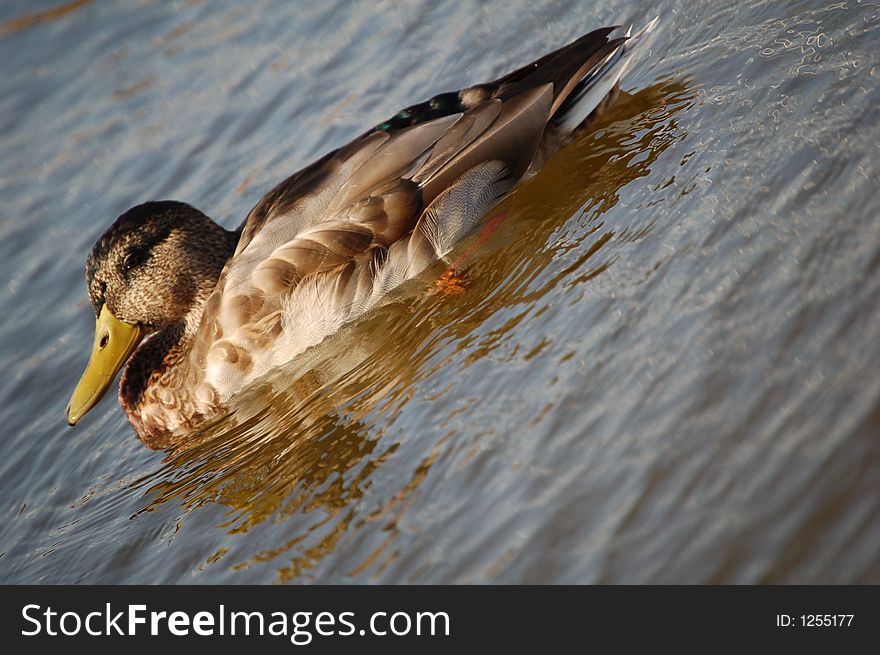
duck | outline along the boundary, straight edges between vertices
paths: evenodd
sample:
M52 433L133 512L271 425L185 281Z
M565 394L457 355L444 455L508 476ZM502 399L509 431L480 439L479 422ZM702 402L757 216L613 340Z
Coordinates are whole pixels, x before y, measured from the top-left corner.
M101 400L121 370L118 399L134 431L144 440L191 430L223 410L245 388L374 308L396 288L444 260L463 239L473 233L491 208L594 120L618 95L620 81L646 46L658 21L657 17L639 31L616 35L621 26L601 27L496 80L441 94L406 108L280 182L252 208L239 228L229 231L189 204L168 200L143 202L120 215L99 238L85 259L86 288L96 319L91 355L66 407L67 422L74 426Z

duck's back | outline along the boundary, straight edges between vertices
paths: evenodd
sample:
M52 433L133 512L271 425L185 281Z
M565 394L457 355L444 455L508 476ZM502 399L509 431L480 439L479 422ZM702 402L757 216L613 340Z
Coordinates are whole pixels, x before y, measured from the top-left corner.
M432 265L473 229L483 215L522 178L553 131L564 125L571 132L571 115L589 114L602 98L589 107L574 107L576 98L588 96L598 82L617 83L628 48L622 45L626 38L608 40L612 28L602 28L494 82L438 96L408 108L279 184L256 205L247 218L234 257L228 262L205 309L190 363L202 374L201 396L220 403L244 385L317 343L377 303L388 291Z

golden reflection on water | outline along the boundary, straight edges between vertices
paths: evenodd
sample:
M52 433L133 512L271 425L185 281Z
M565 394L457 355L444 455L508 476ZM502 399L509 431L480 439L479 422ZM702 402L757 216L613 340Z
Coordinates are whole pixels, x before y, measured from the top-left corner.
M171 501L190 511L210 502L228 506L227 520L217 528L240 534L268 519L278 524L298 514L310 514L309 529L233 565L239 569L285 556L288 562L277 571L277 582L294 581L334 549L345 534L367 523L382 522L386 540L345 574L354 575L373 565L380 570L396 557L392 547L399 518L451 433L438 440L401 486L379 509L361 516L355 509L371 477L400 445L381 441L385 429L411 398L418 383L445 363L436 356L443 346L466 352L465 367L486 356L526 314L521 313L477 343L472 332L501 308L532 304L576 273L571 285L587 282L614 264L606 249L613 240L640 240L650 231L650 223L617 232L604 226L600 217L618 202L626 184L649 174L652 164L670 145L684 137L674 116L694 100L686 81L669 79L631 95L625 93L599 121L491 212L508 214L502 225L465 270L470 288L462 295L431 294L432 276L416 281L365 320L345 328L240 398L230 414L180 441L149 445L169 450L162 468L136 484L146 488L146 512ZM561 252L579 253L572 263L537 287L532 282ZM569 221L579 221L575 240L550 239L553 232ZM225 556L223 551L204 555L209 563Z
M36 25L56 20L65 16L90 3L92 0L70 0L69 2L63 3L45 10L12 19L0 24L0 34L16 32L31 28Z

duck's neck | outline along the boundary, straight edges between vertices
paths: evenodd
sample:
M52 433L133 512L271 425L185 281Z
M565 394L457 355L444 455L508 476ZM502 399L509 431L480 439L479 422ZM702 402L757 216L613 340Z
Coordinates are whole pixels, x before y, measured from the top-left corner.
M224 231L223 249L218 248L212 272L200 279L192 301L185 315L176 323L147 337L129 360L120 382L119 398L129 420L143 440L177 428L175 417L193 415L194 391L198 382L198 372L189 367L189 354L199 330L205 306L213 291L225 263L233 254L240 236L240 231Z

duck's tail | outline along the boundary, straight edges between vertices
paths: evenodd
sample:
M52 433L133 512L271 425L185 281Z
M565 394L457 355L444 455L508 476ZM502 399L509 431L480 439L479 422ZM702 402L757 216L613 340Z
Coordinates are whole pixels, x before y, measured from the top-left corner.
M660 18L656 17L634 35L631 26L624 37L610 42L617 44L612 51L578 77L572 80L561 93L551 120L557 129L564 133L574 132L585 123L592 115L603 107L607 98L612 97L617 90L619 81L630 69L639 56L644 53L651 40L650 37Z

